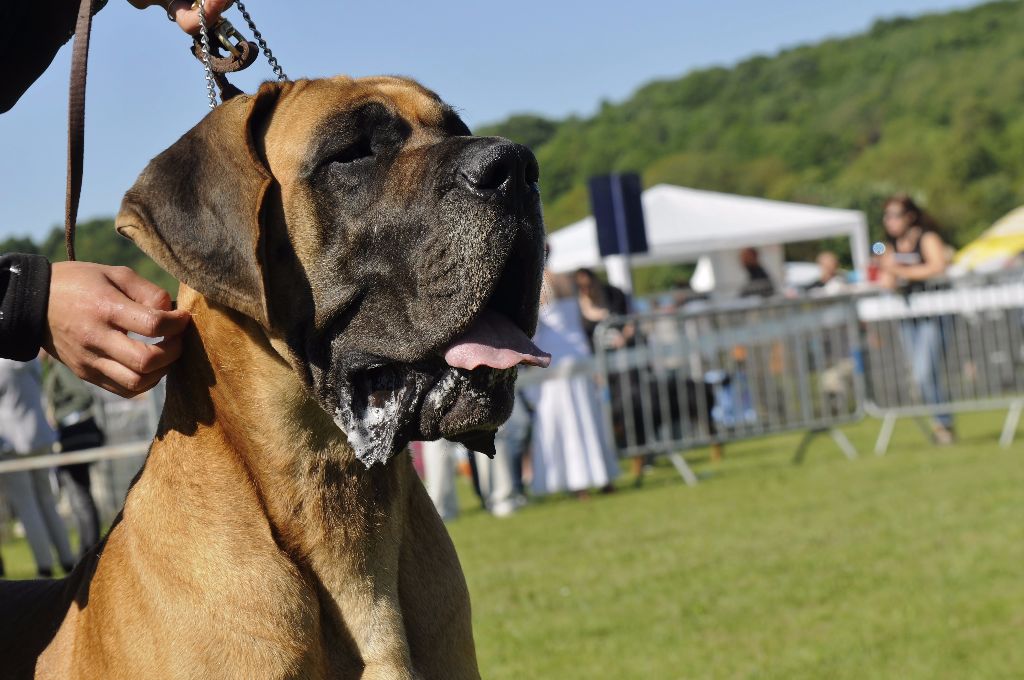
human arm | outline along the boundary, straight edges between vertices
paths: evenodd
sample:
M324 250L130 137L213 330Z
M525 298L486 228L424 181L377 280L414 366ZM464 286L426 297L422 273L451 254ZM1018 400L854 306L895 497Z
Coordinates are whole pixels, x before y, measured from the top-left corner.
M11 1L0 3L0 62L5 63L5 74L0 84L0 113L6 112L13 107L21 96L49 66L57 52L72 37L79 4L78 0L33 0L29 2ZM98 12L106 2L93 2L93 13Z
M36 357L43 339L50 282L50 265L44 256L12 253L0 255L0 357L17 361L27 361Z
M0 63L5 64L5 73L0 85L0 114L10 110L24 93L49 66L57 52L73 36L80 0L38 0L22 1L8 0L0 3ZM185 33L196 34L199 30L198 10L191 10L191 3L186 0L173 0L168 10ZM206 11L211 23L216 21L232 0L206 0ZM140 9L151 6L166 8L167 2L158 0L130 0L131 4ZM107 4L107 0L93 0L92 10L94 15Z
M877 284L882 287L891 290L895 290L899 284L897 277L892 273L892 269L895 265L894 259L891 252L891 248L886 248L885 252L877 258L878 275Z
M140 0L128 0L132 5L139 9L144 9L150 6L156 6L164 9L169 17L173 17L176 22L186 33L194 35L199 33L200 27L199 14L198 9L192 9L193 4L191 0ZM217 21L222 13L229 7L233 0L206 0L205 7L208 24L211 25Z
M34 359L42 345L53 357L63 362L79 377L121 396L130 397L144 392L157 383L181 352L180 335L189 323L190 315L184 311L171 311L170 297L166 292L126 268L79 262L50 263L39 255L5 254L0 259L0 357L22 361ZM149 337L163 336L165 340L152 345L127 337L128 330Z

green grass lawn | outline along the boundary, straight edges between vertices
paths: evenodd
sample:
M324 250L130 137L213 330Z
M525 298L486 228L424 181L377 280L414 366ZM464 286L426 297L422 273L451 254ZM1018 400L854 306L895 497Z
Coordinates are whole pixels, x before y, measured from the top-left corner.
M704 483L694 489L684 486L670 467L660 467L643 488L581 502L567 499L542 502L504 521L471 511L450 526L472 591L477 645L484 678L511 678L995 678L1024 677L1024 444L1003 452L997 445L1000 415L960 416L960 445L932 449L912 422L900 423L886 458L869 454L879 423L872 420L846 430L863 455L858 461L846 461L827 437L815 440L802 467L789 463L799 436L784 436L733 445L722 463L701 462L701 451L691 456Z
M1024 678L1024 443L1005 451L997 447L1001 413L958 417L959 445L933 449L910 421L899 424L887 457L869 454L880 423L871 420L845 430L863 454L859 461L846 461L827 437L818 438L800 467L790 464L799 434L730 445L725 461L711 464L700 450L689 456L703 483L694 489L683 485L671 467L661 463L639 490L624 478L618 493L583 501L561 498L538 502L509 519L497 520L479 511L463 487L464 515L450 525L472 592L478 652L484 678L856 678ZM28 575L33 570L24 544L2 546L11 574Z

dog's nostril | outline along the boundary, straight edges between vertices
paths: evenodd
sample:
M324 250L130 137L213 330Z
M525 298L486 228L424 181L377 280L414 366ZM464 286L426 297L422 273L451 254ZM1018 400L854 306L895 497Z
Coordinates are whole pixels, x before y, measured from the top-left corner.
M482 191L498 191L507 183L514 178L517 171L518 159L512 154L500 152L491 156L475 168L463 173L473 188Z
M533 154L525 147L502 140L501 143L491 146L471 160L460 172L461 178L472 189L478 192L497 192L508 193L528 187L536 183L538 176L537 164Z

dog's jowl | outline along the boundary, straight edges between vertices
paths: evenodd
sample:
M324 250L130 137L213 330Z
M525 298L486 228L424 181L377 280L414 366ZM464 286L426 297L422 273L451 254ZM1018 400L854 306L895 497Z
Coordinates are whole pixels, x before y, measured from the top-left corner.
M168 377L166 406L150 454L107 538L62 582L0 583L0 607L11 630L0 630L0 678L478 678L466 585L453 547L405 452L409 440L447 438L492 453L494 432L510 413L517 365L546 365L548 358L533 342L544 258L537 162L527 149L503 139L475 137L436 95L408 79L336 79L265 84L255 96L231 98L151 163L125 197L116 227L183 283L177 301L194 316L183 355Z

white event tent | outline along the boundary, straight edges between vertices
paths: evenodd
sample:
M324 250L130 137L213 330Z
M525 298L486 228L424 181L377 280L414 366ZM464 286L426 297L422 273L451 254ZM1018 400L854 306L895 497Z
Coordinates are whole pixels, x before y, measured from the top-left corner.
M854 268L863 272L867 265L869 249L866 219L863 212L791 203L660 184L645 190L642 196L649 252L631 256L633 266L700 261L692 284L699 290L713 290L723 293L733 292L743 285L745 276L738 262L738 251L745 247L758 247L763 265L777 284L782 282L782 244L841 236L850 238ZM623 283L618 264L622 258L602 260L599 254L594 217L590 216L553 233L548 238L551 248L548 267L557 272L567 272L582 267L608 266L610 278L619 286Z

